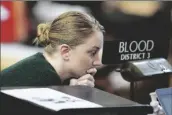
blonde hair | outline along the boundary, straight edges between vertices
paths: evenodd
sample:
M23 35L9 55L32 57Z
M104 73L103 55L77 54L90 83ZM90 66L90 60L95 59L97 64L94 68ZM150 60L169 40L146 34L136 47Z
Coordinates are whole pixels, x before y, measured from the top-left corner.
M33 41L36 42L36 43L44 46L46 51L50 53L52 53L56 46L62 44L66 44L70 46L71 47L73 47L83 43L86 38L92 34L95 30L100 30L98 31L104 32L104 27L101 25L99 23L95 18L86 14L84 14L80 12L75 11L71 11L62 14L58 17L51 23L47 23L39 24L37 28L37 34L38 34L37 38Z

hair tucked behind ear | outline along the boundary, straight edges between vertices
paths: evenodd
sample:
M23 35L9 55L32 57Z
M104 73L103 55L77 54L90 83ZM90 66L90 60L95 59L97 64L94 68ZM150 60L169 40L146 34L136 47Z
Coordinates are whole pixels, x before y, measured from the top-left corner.
M50 29L51 25L50 23L42 23L38 25L37 30L37 36L35 40L34 39L34 43L39 44L45 46L49 44L50 43L49 34Z

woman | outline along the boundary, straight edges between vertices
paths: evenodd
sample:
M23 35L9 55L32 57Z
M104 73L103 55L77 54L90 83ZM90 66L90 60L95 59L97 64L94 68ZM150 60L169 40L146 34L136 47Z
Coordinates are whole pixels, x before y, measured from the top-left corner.
M97 72L96 68L101 65L101 56L103 44L103 34L104 30L103 26L101 26L97 20L90 16L76 11L70 11L72 12L67 12L63 14L58 17L51 23L42 24L38 25L38 35L35 41L38 44L43 45L45 49L43 53L38 53L19 62L1 71L0 86L41 86L58 85L62 85L66 79L74 78L70 81L70 85L86 85L94 87L94 80L93 75Z

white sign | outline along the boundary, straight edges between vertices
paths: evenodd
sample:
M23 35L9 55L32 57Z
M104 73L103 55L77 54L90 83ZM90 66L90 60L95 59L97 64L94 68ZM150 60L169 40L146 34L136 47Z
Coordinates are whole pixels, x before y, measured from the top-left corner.
M62 109L77 108L95 108L102 107L102 106L95 103L91 102L75 97L58 91L48 88L29 88L25 89L18 89L2 90L0 91L11 96L34 103L49 109L56 111L58 111Z

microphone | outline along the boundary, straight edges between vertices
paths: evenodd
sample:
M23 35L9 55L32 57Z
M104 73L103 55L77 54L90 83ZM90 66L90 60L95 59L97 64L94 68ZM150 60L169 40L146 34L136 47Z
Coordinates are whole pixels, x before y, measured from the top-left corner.
M147 79L158 76L159 75L167 75L167 76L172 73L172 67L168 62L166 59L162 58L157 58L155 59L151 59L135 61L130 61L124 64L121 71L121 75L122 75L124 79L131 82L136 81Z

